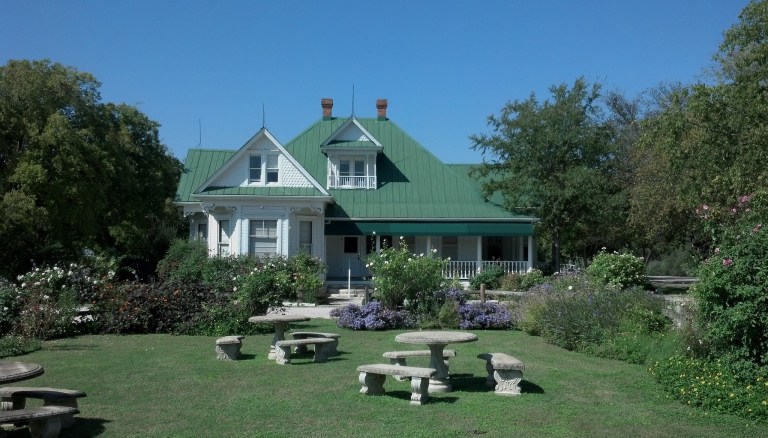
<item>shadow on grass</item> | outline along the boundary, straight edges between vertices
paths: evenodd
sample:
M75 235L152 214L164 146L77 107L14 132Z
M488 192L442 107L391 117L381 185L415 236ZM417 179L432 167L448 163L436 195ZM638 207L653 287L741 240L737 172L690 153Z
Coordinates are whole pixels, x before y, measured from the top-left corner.
M532 382L525 380L520 381L521 393L545 394L545 392L543 388L536 384Z
M78 344L71 345L67 344L62 344L50 342L45 344L45 350L58 351L92 351L101 349L102 347L94 345Z
M450 379L452 387L455 391L470 392L486 392L490 389L485 384L487 378L477 376L470 374L451 374Z
M104 425L111 421L107 420L94 418L85 418L76 416L75 424L71 427L61 429L60 438L89 438L102 436L106 429ZM6 438L30 438L30 432L28 426L23 426L10 429L6 429L7 434L1 435Z
M432 404L453 404L458 401L458 397L454 396L445 396L441 394L437 396L431 394L427 402L427 403ZM406 400L410 401L412 393L409 391L396 390L392 391L387 391L381 396L387 396Z
M486 376L481 377L468 374L456 374L451 376L451 381L454 391L471 392L494 392L494 387L490 387L486 385ZM521 393L542 394L545 392L543 388L532 382L523 379L520 383Z
M241 353L241 354L238 360L253 360L257 358L258 356L257 354Z

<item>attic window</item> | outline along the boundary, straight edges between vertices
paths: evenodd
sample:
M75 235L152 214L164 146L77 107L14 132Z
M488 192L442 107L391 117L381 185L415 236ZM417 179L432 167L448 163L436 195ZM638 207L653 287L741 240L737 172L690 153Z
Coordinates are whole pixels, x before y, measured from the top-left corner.
M249 161L249 183L263 183L270 184L279 182L279 174L278 155L251 155Z

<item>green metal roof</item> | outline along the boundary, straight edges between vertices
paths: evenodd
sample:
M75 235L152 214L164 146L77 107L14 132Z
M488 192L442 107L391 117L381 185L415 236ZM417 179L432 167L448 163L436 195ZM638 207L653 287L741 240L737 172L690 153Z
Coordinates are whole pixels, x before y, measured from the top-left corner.
M384 148L377 158L377 189L328 189L334 201L326 210L326 218L333 220L328 227L329 235L351 226L367 234L372 231L397 235L426 235L433 234L456 235L532 235L532 217L512 214L492 202L484 200L479 189L479 184L466 174L469 166L446 165L388 119L365 118L357 120ZM320 146L350 119L334 118L328 120L319 120L283 147L316 181L327 182L327 157ZM237 151L229 150L189 149L176 197L176 202L196 202L195 193ZM199 195L245 196L325 196L314 188L260 187L209 187ZM372 142L347 141L339 143L329 143L328 147L371 148Z
M198 149L190 149L185 160L175 199L176 202L195 202L196 200L191 195L217 170L236 153L236 151L228 150Z
M390 120L366 118L356 120L383 145L383 153L377 156L377 170L378 186L377 190L347 189L332 189L328 190L336 202L327 209L326 218L383 219L459 219L463 220L482 219L493 219L506 220L527 218L511 214L493 203L485 201L477 188L448 167ZM327 181L327 157L320 149L320 144L349 119L336 118L317 122L284 146L307 170L318 181Z
M196 149L190 149L186 159L175 198L175 202L195 202L199 200L194 196L197 190L226 162L238 151L226 150ZM315 188L295 187L243 187L239 186L231 187L214 187L210 186L199 192L200 195L243 196L272 196L295 197L326 196Z
M364 141L356 140L352 141L338 140L333 140L323 147L323 149L331 150L332 149L351 149L355 150L368 149L382 149L374 143L369 141Z
M239 196L294 196L301 197L316 196L320 193L315 188L295 187L238 187L209 187L199 192L200 195L216 195Z

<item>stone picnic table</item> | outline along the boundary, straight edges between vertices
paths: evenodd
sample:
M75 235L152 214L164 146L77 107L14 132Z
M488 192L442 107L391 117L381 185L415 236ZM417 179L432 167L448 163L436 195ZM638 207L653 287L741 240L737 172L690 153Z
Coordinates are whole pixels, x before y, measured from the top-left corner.
M0 384L6 384L29 379L42 375L44 371L43 367L39 364L13 361L4 361L0 363Z
M454 343L464 343L477 341L478 337L474 334L466 332L456 331L419 331L417 332L409 332L400 334L395 337L395 341L400 343L415 344L424 344L428 346L430 350L430 361L429 368L434 368L438 372L430 379L429 390L430 393L443 393L452 391L452 387L448 370L444 362L443 351L446 345Z
M251 323L270 323L274 325L275 331L269 352L268 359L275 360L277 356L276 351L276 344L278 341L285 340L285 330L290 322L310 321L310 317L302 315L267 314L267 315L252 316L247 320Z

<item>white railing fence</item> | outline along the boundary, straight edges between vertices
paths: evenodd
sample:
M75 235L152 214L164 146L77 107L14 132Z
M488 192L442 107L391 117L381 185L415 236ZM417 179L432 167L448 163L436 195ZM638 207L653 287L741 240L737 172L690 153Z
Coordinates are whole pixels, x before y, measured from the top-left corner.
M344 176L328 175L328 186L331 188L376 188L376 176Z
M444 271L445 278L457 278L461 280L469 280L483 270L495 266L500 266L506 274L513 273L522 274L527 272L528 265L528 261L449 261Z

